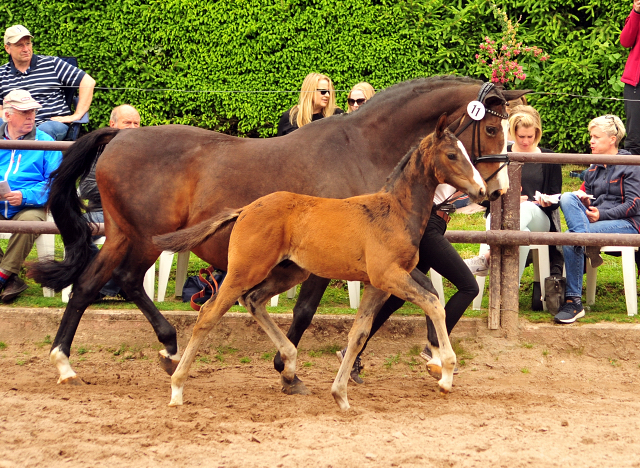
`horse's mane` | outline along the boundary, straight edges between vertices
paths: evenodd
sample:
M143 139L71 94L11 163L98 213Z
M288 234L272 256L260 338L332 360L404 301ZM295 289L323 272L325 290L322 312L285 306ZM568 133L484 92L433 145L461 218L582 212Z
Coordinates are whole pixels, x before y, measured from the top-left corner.
M393 170L389 175L386 180L385 184L382 190L387 191L391 188L400 177L404 171L412 156L415 151L419 151L420 145L416 145L410 149L397 164ZM431 141L433 138L433 134L427 136Z
M393 85L378 92L368 101L367 106L371 103L382 103L382 101L395 100L400 96L403 96L410 92L419 93L423 93L430 92L436 89L454 86L471 85L469 84L481 85L483 81L467 77L452 75L441 75L424 78L418 78L398 83ZM371 107L365 106L358 110L361 111ZM344 114L351 116L357 113Z

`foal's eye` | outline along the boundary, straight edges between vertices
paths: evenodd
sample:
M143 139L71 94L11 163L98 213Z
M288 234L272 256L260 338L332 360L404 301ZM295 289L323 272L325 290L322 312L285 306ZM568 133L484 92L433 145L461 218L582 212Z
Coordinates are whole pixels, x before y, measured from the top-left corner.
M447 156L449 160L455 160L457 159L457 155L454 153L451 153L447 154Z

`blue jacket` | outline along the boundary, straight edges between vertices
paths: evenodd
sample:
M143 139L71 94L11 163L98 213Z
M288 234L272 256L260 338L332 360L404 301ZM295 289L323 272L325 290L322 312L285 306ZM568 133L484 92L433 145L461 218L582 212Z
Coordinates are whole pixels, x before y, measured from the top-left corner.
M599 209L599 221L622 219L629 219L640 232L640 166L622 165L611 165L593 164L587 170L584 180L585 192L596 197L590 204ZM619 150L618 154L632 154L625 150Z
M12 206L6 201L0 201L0 213L9 220L19 212L27 208L43 207L47 202L49 194L49 187L47 186L51 172L59 167L62 157L61 151L27 150L18 150L0 149L0 180L6 180L12 191L22 191L22 206ZM51 136L35 128L23 140L54 141ZM6 123L0 125L0 137L4 138Z

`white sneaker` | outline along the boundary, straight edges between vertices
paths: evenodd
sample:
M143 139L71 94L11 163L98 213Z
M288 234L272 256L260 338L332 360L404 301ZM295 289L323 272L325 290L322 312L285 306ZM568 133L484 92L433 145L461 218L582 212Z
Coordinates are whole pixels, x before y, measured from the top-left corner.
M472 274L476 276L487 276L489 269L489 265L484 255L479 255L470 259L463 260L469 268Z

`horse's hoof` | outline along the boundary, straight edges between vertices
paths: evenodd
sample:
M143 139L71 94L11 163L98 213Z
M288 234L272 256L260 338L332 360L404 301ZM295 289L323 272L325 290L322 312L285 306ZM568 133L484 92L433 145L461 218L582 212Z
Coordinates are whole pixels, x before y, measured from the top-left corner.
M433 363L428 363L426 367L428 372L434 379L439 380L442 378L442 368L440 365Z
M159 352L159 360L161 368L169 375L172 376L176 369L179 363L179 360L172 359L164 349Z
M449 392L450 391L442 387L440 387L440 396L447 396Z
M288 395L292 395L296 394L301 395L307 395L311 394L302 381L295 375L293 380L288 380L281 376L282 388L282 392Z
M338 405L341 410L346 411L350 409L350 406L347 397L345 396L334 393L333 395L334 399Z
M59 379L58 384L74 386L81 386L85 385L81 378L77 376L72 376L74 377L70 377L63 379Z

